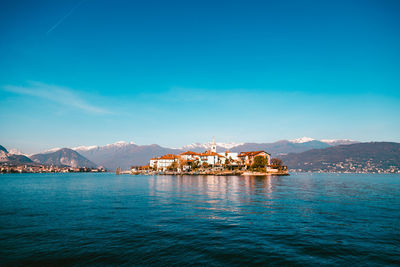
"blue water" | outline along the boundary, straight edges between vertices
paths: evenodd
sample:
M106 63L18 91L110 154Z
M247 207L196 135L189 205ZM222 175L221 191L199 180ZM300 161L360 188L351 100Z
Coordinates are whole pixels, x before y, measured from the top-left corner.
M284 177L147 176L137 176L106 174L77 173L73 174L14 174L0 175L0 265L58 265L208 265L212 266L231 265L333 265L376 266L400 264L400 175L344 174L295 174Z

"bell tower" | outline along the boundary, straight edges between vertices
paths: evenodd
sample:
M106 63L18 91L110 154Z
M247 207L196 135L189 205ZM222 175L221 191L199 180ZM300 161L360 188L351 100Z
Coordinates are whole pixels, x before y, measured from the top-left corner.
M215 140L214 136L212 141L211 148L211 152L215 152L216 154L216 147Z

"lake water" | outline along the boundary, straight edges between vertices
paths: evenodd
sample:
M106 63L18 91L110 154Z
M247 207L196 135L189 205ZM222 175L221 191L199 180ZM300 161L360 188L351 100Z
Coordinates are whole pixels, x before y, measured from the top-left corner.
M245 265L255 264L264 265L369 265L376 266L400 264L400 175L350 174L294 174L282 177L150 176L136 176L108 174L77 173L73 174L14 174L0 175L0 265L124 265Z

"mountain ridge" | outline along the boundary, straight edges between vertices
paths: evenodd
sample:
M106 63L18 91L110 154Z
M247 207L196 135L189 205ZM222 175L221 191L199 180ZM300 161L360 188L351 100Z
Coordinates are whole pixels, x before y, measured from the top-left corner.
M152 157L156 157L171 153L175 154L190 150L196 152L203 152L210 149L211 142L203 143L194 143L178 148L173 148L163 147L157 144L147 145L139 145L133 142L120 141L113 144L108 144L104 146L83 146L75 147L76 151L80 153L87 158L92 161L109 169L115 169L119 167L126 169L133 165L146 165ZM289 140L282 140L272 143L227 143L217 142L217 152L221 153L229 150L232 152L238 152L257 150L264 150L270 153L275 157L294 152L301 152L312 149L330 147L330 144L313 139L312 141L306 142L292 142ZM339 144L343 140L334 140ZM348 138L347 140L342 142L348 142Z
M400 143L390 142L366 142L347 145L342 145L319 149L314 149L299 153L291 153L282 157L283 162L287 165L289 169L300 171L309 171L316 172L320 171L349 172L375 172L391 170L395 170L400 168Z
M32 163L32 160L29 158L23 155L19 155L10 153L5 147L0 145L0 164L9 164L14 165L23 164L27 164Z
M82 167L95 168L98 166L86 158L76 151L68 148L63 148L56 151L52 152L41 153L33 155L29 158L34 162L39 164L48 165L63 166L76 167Z

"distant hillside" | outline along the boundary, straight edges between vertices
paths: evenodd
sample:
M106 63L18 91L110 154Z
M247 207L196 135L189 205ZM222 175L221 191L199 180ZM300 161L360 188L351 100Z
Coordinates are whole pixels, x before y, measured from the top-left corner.
M133 165L143 165L148 164L151 158L171 153L174 154L189 150L197 152L203 152L210 149L210 143L195 143L176 149L163 147L155 144L151 145L138 145L132 142L127 142L122 141L103 146L80 146L73 149L93 162L108 169L115 169L119 167L126 169ZM265 150L274 156L278 156L293 152L301 152L316 148L324 148L339 144L357 142L349 140L328 140L320 141L306 137L292 140L285 140L272 143L217 143L217 152L222 152L229 150L233 152L237 152L257 150Z
M133 143L119 142L114 144L108 145L101 147L97 146L73 148L79 153L97 164L109 169L115 169L119 167L126 169L133 165L146 165L152 157L160 156L171 153L176 154L189 150L197 152L203 152L211 148L205 144L193 144L180 149L165 148L158 145L145 145L141 146ZM264 150L270 153L274 156L278 156L292 152L301 152L315 148L321 148L330 147L330 145L319 141L313 141L302 143L293 143L289 141L280 141L273 143L246 143L232 147L229 147L231 152L236 152L260 150ZM227 150L227 147L224 148L217 146L217 151L221 153Z
M245 143L241 145L234 147L230 150L233 152L251 151L260 150L264 150L268 152L274 156L278 156L290 153L298 153L313 149L332 147L329 144L316 140L300 143L292 142L287 140L278 141L273 143Z
M96 168L97 165L75 151L71 149L67 148L63 148L58 150L54 152L39 154L34 155L29 157L36 163L47 165L64 166L77 167L81 167Z
M271 143L217 143L217 152L221 153L227 150L234 152L252 151L259 150L264 150L270 153L274 156L279 156L284 155L290 153L298 153L313 149L320 148L324 148L338 145L358 143L358 141L348 140L350 139L338 140L326 140L328 139L318 140L307 137L303 137L298 139L288 140L283 140ZM179 149L186 151L188 150L196 152L202 152L210 148L211 143L193 143L193 144L185 146Z
M155 144L151 145L146 145L140 146L133 143L119 142L109 145L104 146L88 147L79 147L74 149L87 158L95 163L108 169L115 169L118 167L125 169L129 169L133 165L146 165L152 157L161 156L165 154L174 153L179 153L183 151L178 149L165 148Z
M281 157L285 164L291 169L306 171L349 171L354 172L358 171L363 172L378 172L381 170L392 170L400 168L400 143L386 142L372 142L370 143L360 143L348 145L343 145L320 149L315 149L296 154L292 153L285 156Z
M27 157L23 155L17 155L9 153L7 149L4 147L0 145L0 164L9 164L13 165L26 164L32 163L32 160Z
M7 155L8 153L8 152L6 148L0 145L0 151L2 151L6 153Z

